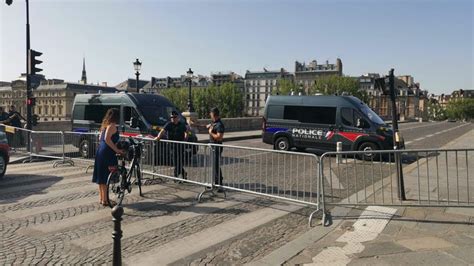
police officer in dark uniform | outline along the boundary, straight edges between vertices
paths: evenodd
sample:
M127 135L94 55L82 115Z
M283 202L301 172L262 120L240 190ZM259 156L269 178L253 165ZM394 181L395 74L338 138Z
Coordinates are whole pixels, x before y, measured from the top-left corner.
M176 111L172 111L170 118L172 120L166 124L155 139L157 141L161 139L166 132L168 136L168 140L177 141L185 141L188 137L186 124L180 120L180 116ZM177 177L182 176L180 177L187 180L187 174L183 168L184 148L184 144L178 143L171 143L171 152L172 160L174 168L174 176Z
M217 144L222 144L225 130L224 124L222 122L220 118L220 113L218 107L213 107L210 112L210 116L212 121L212 123L206 126L208 130L210 138L210 143ZM217 185L223 185L223 180L222 171L220 167L222 152L223 148L219 146L212 146L213 166L213 171L214 183ZM218 192L223 192L223 189L219 187Z
M11 105L9 111L8 115L9 117L10 125L17 128L22 128L21 120L27 121L26 120L20 113L16 111L15 105ZM18 134L11 134L11 142L10 142L13 147L19 147L24 145L24 139L22 131Z

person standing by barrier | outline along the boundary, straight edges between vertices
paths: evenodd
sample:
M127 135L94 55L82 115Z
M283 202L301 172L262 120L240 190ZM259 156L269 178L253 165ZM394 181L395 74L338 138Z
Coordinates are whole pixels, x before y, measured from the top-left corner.
M210 110L210 115L212 123L206 126L208 130L210 138L210 143L215 144L222 144L225 130L224 124L221 122L219 108L215 107ZM223 148L220 146L212 146L211 150L212 154L214 184L219 185L223 185L223 180L222 171L220 167L222 152ZM219 187L218 192L223 192L223 189Z
M9 122L9 117L8 113L4 111L4 108L0 106L0 123L4 124L8 124L9 126L10 120Z
M103 119L100 130L99 141L99 146L96 154L92 182L99 184L99 192L100 204L104 206L108 206L106 192L107 194L107 181L111 168L116 167L118 164L117 154L122 154L125 152L121 150L116 145L120 138L117 124L119 123L120 115L119 109L111 108L107 112Z
M12 104L9 109L8 118L10 121L10 125L17 128L22 128L21 120L27 121L26 120L20 113L16 111L16 107ZM24 145L24 138L22 130L21 132L20 130L19 134L13 134L10 138L11 142L11 146L16 147L18 147Z
M172 110L170 118L171 121L167 122L159 134L155 139L157 142L161 139L166 132L168 136L168 140L184 142L188 138L187 127L185 123L181 121L178 112ZM174 168L174 176L178 178L181 174L181 178L187 179L187 174L183 167L184 155L185 150L184 144L180 143L171 143L171 150L172 161Z

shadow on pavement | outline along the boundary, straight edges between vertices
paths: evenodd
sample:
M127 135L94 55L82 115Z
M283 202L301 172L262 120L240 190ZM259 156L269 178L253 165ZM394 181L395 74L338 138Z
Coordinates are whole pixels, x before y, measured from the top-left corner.
M47 189L51 187L58 182L65 178L59 176L45 175L19 174L8 174L8 171L4 178L0 179L0 204L5 204L14 203L19 201L29 196L34 195L43 194L47 193Z

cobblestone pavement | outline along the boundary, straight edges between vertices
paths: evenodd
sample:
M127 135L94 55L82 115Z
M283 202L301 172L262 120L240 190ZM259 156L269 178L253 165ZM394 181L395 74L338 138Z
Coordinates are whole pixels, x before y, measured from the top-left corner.
M113 226L109 208L98 205L98 194L96 185L90 183L91 172L86 174L84 168L68 167L52 168L52 162L38 162L27 164L14 164L9 166L7 174L0 182L0 210L3 214L0 218L0 264L96 264L111 263L112 255L112 240L111 235ZM266 222L252 221L252 215L261 211L273 211L272 206L277 203L267 199L229 192L227 197L207 198L201 203L195 202L195 196L203 189L197 186L160 182L147 182L144 191L145 197L140 197L135 190L124 198L125 213L122 224L124 235L122 242L122 255L124 260L144 252L151 251L164 245L172 245L176 241L233 221L240 217L249 217L248 231L237 233L228 238L213 242L206 246L198 246L193 254L186 257L178 257L171 259L175 264L244 263L259 259L279 247L307 231L307 216L312 209L299 207L295 212L288 212ZM215 244L220 248L212 248Z

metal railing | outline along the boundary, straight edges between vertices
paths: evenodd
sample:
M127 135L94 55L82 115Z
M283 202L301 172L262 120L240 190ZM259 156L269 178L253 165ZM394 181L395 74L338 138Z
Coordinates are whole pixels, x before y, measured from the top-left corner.
M135 138L144 142L141 164L142 172L146 175L179 182L191 183L205 188L196 196L199 202L205 194L216 194L219 190L243 192L303 204L307 206L316 207L316 212L320 210L319 203L320 178L318 170L319 161L316 155L307 153L290 152L225 145L182 142L167 140L156 141L149 138ZM30 156L37 157L58 159L53 166L63 163L71 164L82 163L92 166L95 158L95 153L98 147L98 133L89 133L50 131L29 131L30 147L26 147L24 151L29 151Z
M474 149L417 149L419 150L335 152L329 152L322 155L320 159L321 187L321 205L326 213L327 205L337 205L364 206L371 205L384 206L451 207L474 207L474 182L472 174L474 170L474 164L469 163L474 157ZM394 157L400 156L402 163L404 185L407 199L400 199L399 187L396 172L396 164Z

